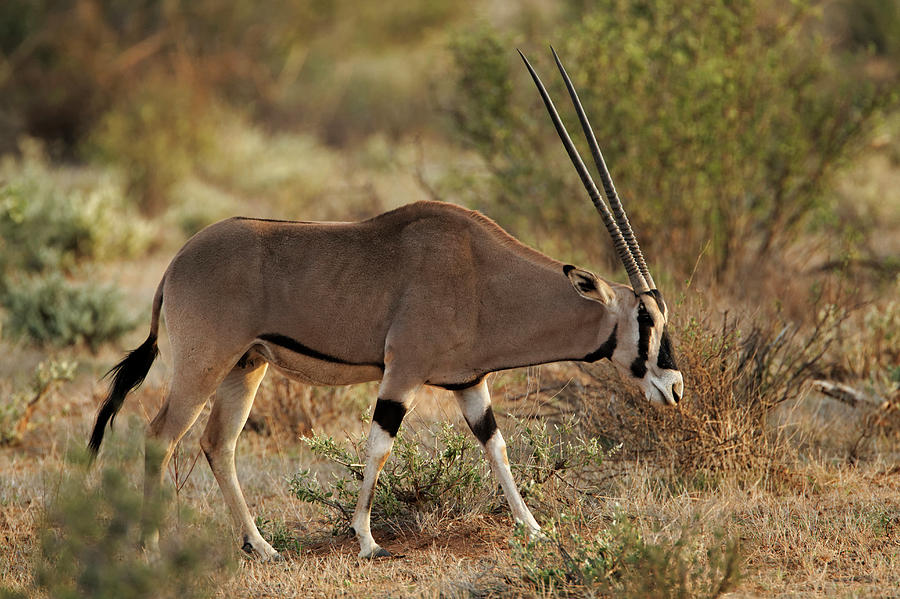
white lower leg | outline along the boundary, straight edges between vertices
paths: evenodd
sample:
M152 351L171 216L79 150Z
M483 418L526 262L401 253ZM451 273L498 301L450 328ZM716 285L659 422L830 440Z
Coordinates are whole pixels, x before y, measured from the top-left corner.
M360 545L359 557L366 558L385 556L390 555L377 544L371 534L370 517L375 488L379 474L388 458L393 444L393 437L373 420L367 442L367 457L364 475L352 523L353 528Z
M243 365L235 367L224 380L217 391L208 423L201 440L201 445L220 488L236 527L240 530L242 547L245 552L255 554L264 560L275 560L280 558L278 553L260 534L246 503L238 479L235 464L235 451L237 440L250 412L255 394L267 368L267 364L257 358L245 358Z
M497 429L484 446L485 453L491 466L492 472L499 482L509 505L515 521L524 525L534 532L540 531L540 527L519 493L511 472L507 455L505 442L499 430Z
M455 393L464 416L473 433L482 445L493 474L500 483L515 520L535 532L539 531L540 527L527 507L518 491L511 473L504 440L496 424L491 406L490 395L486 382L482 380L480 384Z
M218 482L235 525L241 532L242 550L249 554L255 554L264 560L277 560L281 556L261 535L247 506L238 482L235 466L233 449L228 450L210 451L204 448L211 468Z

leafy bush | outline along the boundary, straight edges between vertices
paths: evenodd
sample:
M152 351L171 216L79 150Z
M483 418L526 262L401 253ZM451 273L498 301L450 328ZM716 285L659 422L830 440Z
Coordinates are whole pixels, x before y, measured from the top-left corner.
M900 6L892 0L844 0L838 4L839 10L838 16L846 21L847 36L850 43L864 50L871 50L879 55L896 58L900 58Z
M138 216L130 206L119 182L110 174L97 175L87 171L75 171L49 165L40 143L26 140L21 146L22 158L5 157L0 164L0 278L14 271L72 270L82 260L106 260L136 255L148 247L153 235L151 225Z
M256 517L256 526L264 538L280 553L287 551L298 553L301 549L301 543L284 522L268 520L261 517Z
M475 498L486 493L490 495L489 474L481 457L481 450L472 440L449 424L443 424L436 433L434 445L422 452L416 438L408 436L401 431L396 437L393 453L380 476L372 509L373 520L383 523L394 523L401 516L409 515L412 510L439 512L456 515L471 510ZM363 453L364 440L358 437L351 440L351 448L342 447L331 437L315 435L303 439L315 455L325 458L344 469L346 473L334 475L327 485L321 485L309 469L299 471L290 482L291 492L300 500L329 508L332 512L331 525L337 530L346 529L350 525L358 494L357 482L362 480L365 461Z
M50 167L39 144L25 141L22 159L5 158L0 165L0 304L5 310L5 332L14 336L24 336L40 344L67 345L86 342L94 351L104 342L116 339L135 325L132 319L124 313L119 293L110 286L71 282L68 277L76 273L85 277L84 262L133 256L148 247L152 236L151 225L135 214L116 179L108 175L98 177L91 173Z
M468 431L459 431L452 424L442 423L416 436L400 431L395 440L394 450L379 479L372 511L373 521L397 525L397 520L416 512L435 513L452 518L473 513L490 513L499 508L502 501L481 450ZM542 505L571 504L594 490L588 483L608 454L595 439L585 440L574 435L575 419L561 425L515 422L508 443L511 467L522 495ZM303 439L314 454L328 460L343 470L323 486L308 469L299 471L290 482L291 492L301 500L328 508L332 516L330 523L337 530L345 530L350 524L364 470L363 438L351 439L349 448L342 447L331 437L315 435ZM422 443L429 435L433 440Z
M26 595L8 591L6 597L29 596L115 598L197 598L214 596L214 579L230 569L234 556L216 549L221 546L192 522L193 518L187 512L181 513L179 530L163 536L159 555L149 560L139 543L142 497L118 470L106 469L97 477L84 477L82 472L64 480L57 494L47 508L36 549L33 586ZM159 524L168 510L168 501L160 499L143 507L148 519Z
M898 97L891 86L863 79L845 64L853 57L836 57L819 37L808 32L819 23L813 3L752 2L606 0L589 8L575 26L561 27L553 36L589 115L603 151L647 254L668 258L683 274L707 243L716 274L722 275L743 264L751 264L788 244L816 213L827 208L828 191L841 164L864 144L882 109L896 109ZM481 193L497 204L553 227L563 226L581 239L596 236L597 220L585 217L588 203L573 207L573 199L584 195L524 69L518 64L502 31L484 29L467 32L452 46L458 69L455 124L489 168L489 189L474 188L472 200ZM530 52L574 132L579 130L556 69L543 51ZM516 217L494 209L505 222L517 222Z
M617 515L609 526L595 535L584 537L571 530L571 524L563 519L545 531L546 539L528 539L521 529L511 543L515 562L525 580L546 596L594 596L674 598L704 597L711 598L720 596L736 584L739 572L740 556L737 540L726 540L722 534L716 534L710 543L686 526L677 539L650 541L622 515Z
M86 344L95 352L103 343L117 339L135 327L137 320L123 310L121 293L114 286L70 282L60 274L55 272L48 275L38 275L14 279L6 293L0 297L0 303L6 310L5 332L12 336L26 337L36 343L60 346Z
M72 380L77 363L65 361L48 360L40 363L35 369L27 389L11 395L8 401L0 404L0 446L16 444L20 441L25 432L29 429L30 419L39 402L46 397L57 383Z

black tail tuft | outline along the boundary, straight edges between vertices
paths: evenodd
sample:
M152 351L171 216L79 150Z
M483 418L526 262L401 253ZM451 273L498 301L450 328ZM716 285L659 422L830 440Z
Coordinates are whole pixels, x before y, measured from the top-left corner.
M89 448L92 456L97 456L107 423L111 424L122 405L127 394L141 385L145 378L158 354L157 339L156 335L151 333L142 345L130 352L106 374L104 378L112 376L109 394L100 409L89 443Z

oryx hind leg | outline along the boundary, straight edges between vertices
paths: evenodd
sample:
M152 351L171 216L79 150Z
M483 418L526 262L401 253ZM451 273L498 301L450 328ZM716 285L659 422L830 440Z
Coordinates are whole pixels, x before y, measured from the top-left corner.
M515 521L524 525L533 532L539 532L540 528L518 491L511 473L504 439L496 424L491 404L490 394L485 380L477 385L463 390L454 392L465 419L473 433L481 444L494 476L499 482L509 505Z
M228 360L196 359L190 362L180 359L177 355L173 357L174 373L167 398L149 427L145 452L144 511L142 526L143 545L152 552L158 547L158 525L146 508L156 504L167 467L178 443L200 415L207 400L225 376L232 363Z
M370 518L377 480L391 452L394 440L403 419L419 385L415 384L400 384L387 373L381 383L367 441L367 453L364 474L352 523L352 527L360 545L359 557L364 558L389 557L390 553L379 546L375 541L371 533Z
M209 420L201 438L201 446L217 481L236 526L240 531L244 552L254 553L265 560L280 559L279 554L260 534L247 505L238 481L235 464L235 449L237 440L249 415L258 388L267 370L268 363L260 356L251 354L242 359L227 375L216 391Z

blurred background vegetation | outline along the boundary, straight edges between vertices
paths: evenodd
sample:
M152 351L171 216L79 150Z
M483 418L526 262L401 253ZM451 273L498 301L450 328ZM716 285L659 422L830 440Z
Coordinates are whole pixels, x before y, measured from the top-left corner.
M0 8L0 293L7 315L4 334L27 336L39 342L99 344L128 330L130 316L122 313L110 324L99 323L115 292L102 286L74 289L108 260L135 259L163 246L171 250L203 225L234 213L302 219L363 217L416 199L437 198L481 209L516 235L554 255L613 273L619 268L514 50L517 46L530 55L563 107L566 103L545 46L553 41L575 80L638 234L664 286L715 286L722 294L756 301L782 293L786 282L814 273L838 272L856 290L892 290L898 273L898 211L900 11L892 0L763 0L641 0L489 2L472 6L447 0L361 4L344 0L283 0L262 6L245 0L6 0Z
M900 5L896 0L490 0L485 2L294 0L0 0L0 355L0 443L42 456L60 433L82 439L103 389L97 378L146 332L151 295L167 262L190 235L217 219L237 214L301 220L353 220L420 199L441 199L481 210L523 241L620 282L626 279L515 50L521 48L543 76L573 134L579 130L546 46L554 44L575 82L657 281L674 308L672 326L690 394L678 411L654 410L608 368L564 365L565 375L543 387L537 368L494 378L494 395L507 406L549 390L554 396L531 406L576 406L581 435L620 450L609 461L637 458L671 471L663 486L713 495L723 472L738 472L740 485L772 489L793 505L810 472L800 466L826 457L839 467L879 455L895 479L900 425ZM119 560L108 588L146 587L142 558L124 545L133 534L129 493L118 504L96 496L122 493L123 482L106 473L46 504L46 521L15 527L11 549L31 548L35 578L15 587L60 595L86 589L110 560ZM271 470L298 433L339 425L371 406L373 387L313 390L270 376L250 417L256 444L271 436L276 450L251 472ZM664 564L645 580L681 573L680 538L663 560L626 525L616 538L596 537L574 561L530 549L521 561L535 578L578 565L581 582L612 541L631 564ZM767 548L777 536L786 549L777 574L795 570L799 554L822 573L821 553L797 550L796 535L822 536L822 501L812 494L809 527L792 518L770 535L750 517L739 536ZM896 540L897 520L894 504L857 497L833 510L834 538L847 536L846 513L876 513L857 546L863 557ZM196 553L175 547L164 564L173 595L184 592ZM154 380L130 403L149 420L163 387ZM853 560L860 577L872 578L867 563L824 535L823 551ZM515 464L539 455L527 434L509 435ZM83 496L98 504L101 528L85 527ZM636 473L619 496L650 487ZM44 417L31 418L37 403L52 403ZM294 542L283 520L269 527ZM670 524L663 508L643 512ZM539 489L530 486L528 501L540 506ZM895 589L895 567L881 582ZM810 392L824 381L832 393ZM70 559L89 547L89 559ZM412 441L398 455L413 456ZM54 386L73 379L62 394Z

